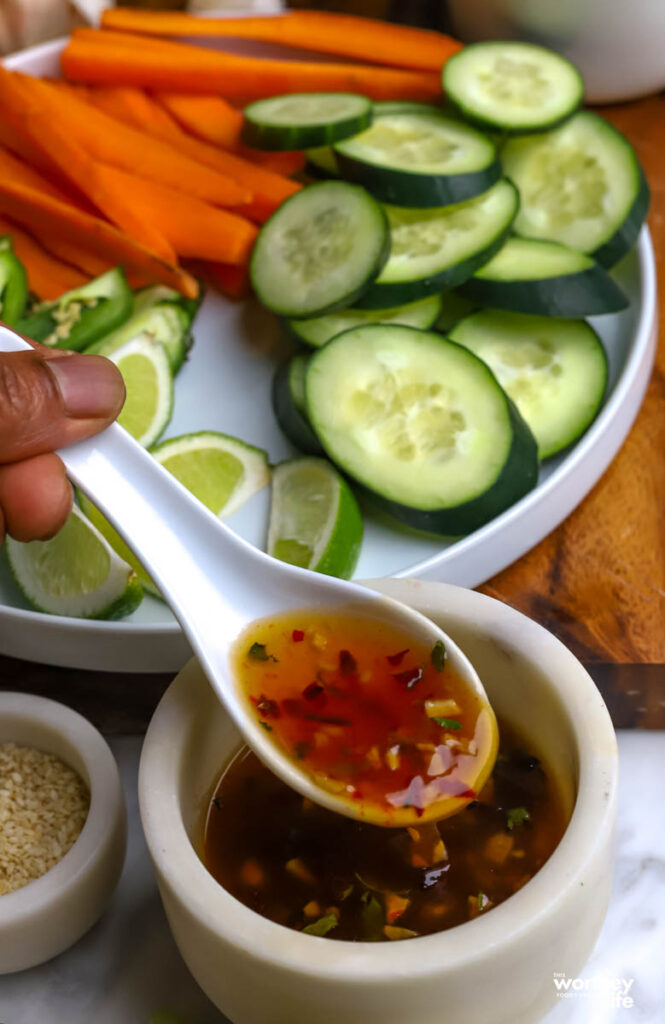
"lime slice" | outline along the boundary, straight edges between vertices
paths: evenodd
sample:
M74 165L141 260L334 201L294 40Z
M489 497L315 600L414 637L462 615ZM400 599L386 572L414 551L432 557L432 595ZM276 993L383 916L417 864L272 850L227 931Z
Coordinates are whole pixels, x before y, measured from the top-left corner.
M153 581L134 554L114 528L92 502L81 492L77 492L77 499L82 512L104 538L119 557L131 567L147 592L156 598L161 596Z
M149 447L159 438L170 420L173 402L173 377L168 358L161 344L141 334L110 354L109 358L117 365L124 379L127 393L125 404L117 420L143 447Z
M51 540L22 543L7 538L7 555L14 578L29 603L40 611L69 617L115 619L128 615L137 608L143 598L143 589L132 568L117 555L103 537L78 509L73 508L69 518L60 532Z
M266 452L228 435L209 431L183 435L167 440L152 450L155 458L217 516L226 517L234 512L257 491L266 485L271 477Z
M315 458L302 458L281 463L273 470L273 487L268 539L268 552L275 557L292 564L326 574L350 579L357 563L362 539L363 527L361 514L352 492L343 478L326 460Z

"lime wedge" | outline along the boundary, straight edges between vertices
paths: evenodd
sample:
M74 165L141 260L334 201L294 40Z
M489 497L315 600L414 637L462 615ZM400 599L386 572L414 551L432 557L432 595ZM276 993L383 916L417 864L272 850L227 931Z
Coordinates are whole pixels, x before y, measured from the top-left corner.
M156 598L161 596L150 576L119 534L92 502L81 492L77 492L77 499L82 512L104 538L119 557L131 567L147 592Z
M317 458L302 458L281 463L273 470L273 488L268 537L268 552L275 557L292 564L326 574L350 579L357 563L362 539L363 527L361 514L353 494L344 479L327 461Z
M170 420L173 402L173 377L168 358L161 344L141 334L110 354L109 358L117 365L124 379L127 393L126 401L117 421L144 447L152 445L160 436Z
M167 440L153 449L154 457L217 516L226 517L234 512L257 491L266 485L270 478L270 471L266 452L228 435L209 431L183 435Z
M73 508L69 518L60 532L51 540L22 543L7 538L7 555L14 578L29 603L40 611L69 617L115 619L128 615L137 608L143 598L143 589L132 568L117 555L103 537L78 509Z

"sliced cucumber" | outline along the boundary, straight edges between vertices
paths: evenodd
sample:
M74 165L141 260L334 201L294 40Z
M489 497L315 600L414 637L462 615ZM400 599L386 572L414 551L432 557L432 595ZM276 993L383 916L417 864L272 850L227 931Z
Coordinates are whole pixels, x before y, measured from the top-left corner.
M310 424L306 406L305 387L305 377L308 360L308 355L298 354L288 362L278 367L273 379L272 396L273 410L282 431L294 446L306 454L315 455L323 454L323 449Z
M301 341L314 348L319 348L339 333L354 327L372 323L395 323L422 329L427 329L433 326L441 312L443 300L439 293L396 308L378 310L348 309L335 314L304 320L286 320L289 331Z
M316 178L325 180L339 177L339 168L336 156L333 150L330 146L323 146L306 150L306 172L311 176Z
M41 303L37 309L16 323L16 330L25 336L48 346L76 350L83 350L121 325L131 314L133 306L133 296L122 268L116 267L84 285L64 294L57 301Z
M433 207L459 203L486 191L502 176L494 142L468 125L439 115L410 110L400 111L376 110L372 125L363 132L334 146L342 175L363 185L383 202L406 207Z
M166 300L136 311L121 327L86 349L87 354L94 353L109 356L130 341L140 338L162 344L174 374L180 369L192 344L192 337L190 333L191 315L177 302Z
M581 111L560 127L547 133L508 140L501 156L506 175L514 182L520 192L520 209L513 228L518 235L559 242L590 254L605 267L612 267L635 243L649 206L649 188L634 151L627 139L604 119L589 111Z
M263 226L255 243L250 265L252 285L260 300L271 310L285 317L312 317L352 305L378 275L388 257L390 244L388 221L383 208L361 187L337 181L327 181L308 186L285 201Z
M457 291L452 290L445 293L442 297L442 310L434 325L435 330L447 336L450 331L458 322L472 313L476 308L472 302L465 298Z
M442 74L443 87L447 96L467 118L483 126L513 132L530 132L546 130L570 116L582 103L584 88L582 77L573 64L555 52L531 43L516 41L493 41L467 45L445 63Z
M577 250L552 242L531 239L509 238L499 252L460 287L461 294L479 306L486 306L526 313L541 314L558 317L583 317L615 312L628 307L629 300L603 267L590 257Z
M451 333L452 339L470 350L487 364L516 405L536 438L540 459L548 458L570 445L588 428L598 412L605 392L607 379L607 359L599 337L584 320L561 320L490 310L485 310L474 314L459 323Z
M367 97L351 93L330 93L289 94L256 101L244 109L245 120L242 131L242 141L250 147L266 150L296 150L327 145L361 132L372 123L372 103Z
M423 102L402 100L385 100L373 102L373 112L375 117L388 114L416 113L434 116L447 116L448 111L445 107Z
M466 280L501 248L509 232L518 208L518 195L513 185L503 179L482 195L457 206L418 210L386 206L391 232L391 255L380 275L356 303L359 308L386 308L411 302L428 295L455 287Z
M469 533L506 509L534 486L537 478L537 448L530 431L486 364L462 347L438 335L396 325L369 325L340 334L312 356L306 375L307 408L315 430L328 454L343 470L374 494L394 516L415 527L450 535Z

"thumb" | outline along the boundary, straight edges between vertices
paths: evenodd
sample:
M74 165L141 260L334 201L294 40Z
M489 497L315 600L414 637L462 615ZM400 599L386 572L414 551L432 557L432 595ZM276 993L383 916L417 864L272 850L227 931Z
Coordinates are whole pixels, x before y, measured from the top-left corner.
M100 356L74 354L56 357L46 357L38 350L0 354L0 464L18 461L63 447L99 432L116 418L123 405L125 393L122 377L113 363Z

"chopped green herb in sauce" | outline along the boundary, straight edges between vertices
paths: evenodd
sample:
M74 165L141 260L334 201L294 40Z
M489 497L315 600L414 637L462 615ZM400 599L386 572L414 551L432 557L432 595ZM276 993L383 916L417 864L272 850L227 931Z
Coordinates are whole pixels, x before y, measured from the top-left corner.
M449 730L461 730L461 724L459 720L448 718L434 717L433 720L434 721L443 728Z
M248 657L254 661L265 662L270 660L276 662L277 660L274 655L268 654L265 644L255 642L250 647L248 651Z
M337 927L338 923L338 919L336 915L331 913L324 916L301 929L306 934L318 936L325 936L333 929Z
M433 666L437 672L444 672L446 661L446 650L443 641L437 641L431 652L430 658Z
M523 807L517 807L508 810L506 814L508 829L513 830L516 826L520 826L530 821L530 815L528 810Z

